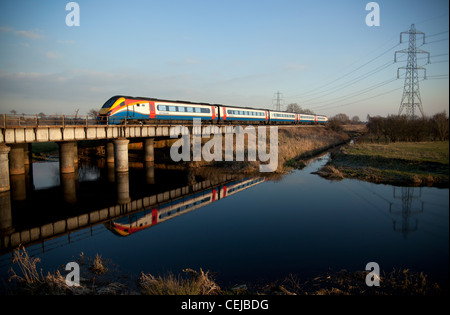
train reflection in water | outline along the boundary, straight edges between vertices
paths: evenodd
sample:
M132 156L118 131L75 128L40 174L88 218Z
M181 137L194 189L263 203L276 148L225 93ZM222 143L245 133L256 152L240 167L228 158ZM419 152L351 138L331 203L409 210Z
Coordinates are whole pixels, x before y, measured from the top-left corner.
M252 178L250 179L245 179L218 186L214 188L199 192L189 196L179 198L157 206L151 209L147 209L137 213L125 216L119 219L108 222L105 226L116 234L122 236L127 236L160 223L164 222L175 217L208 205L214 202L264 182L266 178Z

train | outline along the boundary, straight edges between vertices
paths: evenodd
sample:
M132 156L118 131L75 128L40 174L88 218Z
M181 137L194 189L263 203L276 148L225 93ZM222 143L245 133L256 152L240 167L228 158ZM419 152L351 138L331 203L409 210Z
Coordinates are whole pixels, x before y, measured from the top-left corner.
M273 125L276 124L325 124L329 121L326 115L301 114L272 110L204 103L197 103L193 102L176 100L176 101L142 97L134 97L118 95L110 98L102 107L99 111L97 118L97 123L102 124L116 125L123 124L151 124L161 122L184 122L199 119L203 121L208 121L213 124L238 123Z

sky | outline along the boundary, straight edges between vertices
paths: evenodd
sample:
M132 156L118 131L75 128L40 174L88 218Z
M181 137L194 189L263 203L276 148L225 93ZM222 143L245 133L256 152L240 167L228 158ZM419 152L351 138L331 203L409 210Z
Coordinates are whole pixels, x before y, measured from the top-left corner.
M15 112L29 114L86 114L91 109L98 109L113 95L124 95L261 108L274 108L277 91L284 108L291 103L331 117L341 112L365 120L367 116L398 114L403 91L405 70L401 70L397 79L397 68L406 66L407 54L399 53L394 63L394 53L408 48L409 35L404 33L400 44L400 33L409 30L412 24L426 36L425 45L420 34L417 38L418 49L429 52L432 62L427 65L427 54L418 54L418 64L426 69L427 80L420 70L420 91L424 113L429 116L445 110L448 115L449 99L448 77L449 69L449 4L447 0L394 0L376 1L379 7L379 26L367 26L366 16L376 12L365 9L370 1L354 0L339 1L335 0L220 0L79 0L79 26L67 26L65 17L76 12L65 7L71 1L53 0L0 1L0 113Z

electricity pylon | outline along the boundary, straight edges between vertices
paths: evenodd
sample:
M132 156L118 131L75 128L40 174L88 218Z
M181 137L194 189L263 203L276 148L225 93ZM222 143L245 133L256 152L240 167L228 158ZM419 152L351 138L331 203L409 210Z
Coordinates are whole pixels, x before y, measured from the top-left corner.
M416 35L423 35L423 44L425 44L425 33L416 30L413 23L409 31L400 32L400 43L402 43L402 34L409 34L409 45L408 49L405 49L395 52L394 59L395 63L397 60L397 53L408 53L407 66L398 68L397 73L397 78L399 78L399 73L400 69L405 69L406 71L403 94L399 110L399 116L406 108L406 115L413 120L415 117L415 108L417 107L421 113L423 118L424 114L419 89L419 79L418 70L424 70L424 79L426 79L426 69L417 65L417 54L422 53L428 54L428 64L430 61L430 53L423 50L417 49L416 42Z
M281 93L278 91L279 92L275 93L276 97L274 96L273 102L275 102L275 108L278 112L279 111L281 110L281 106L283 102L283 100L281 96Z

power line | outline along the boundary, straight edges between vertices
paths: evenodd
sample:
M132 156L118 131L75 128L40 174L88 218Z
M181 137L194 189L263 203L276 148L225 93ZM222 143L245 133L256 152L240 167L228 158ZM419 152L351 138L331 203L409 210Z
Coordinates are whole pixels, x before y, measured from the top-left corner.
M288 98L306 97L307 95L320 93L322 92L313 92L319 90L325 87L329 87L329 85L334 83L346 77L355 72L374 61L382 56L386 54L399 45L398 43L387 50L368 61L349 72L323 85L298 95L289 96Z

